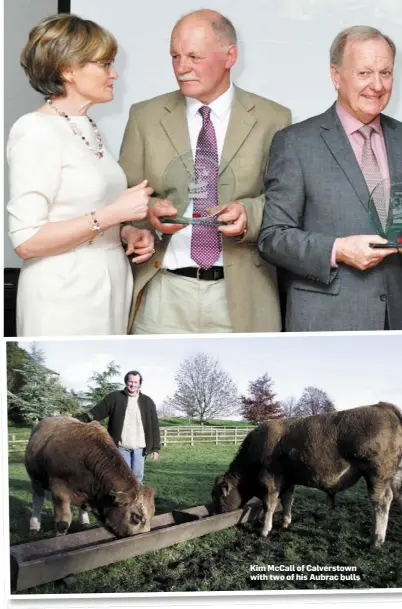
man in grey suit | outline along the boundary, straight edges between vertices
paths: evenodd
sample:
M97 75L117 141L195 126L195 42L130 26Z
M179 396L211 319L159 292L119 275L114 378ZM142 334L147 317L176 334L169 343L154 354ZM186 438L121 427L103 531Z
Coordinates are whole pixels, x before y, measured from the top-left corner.
M147 180L154 191L149 207L148 227L156 231L160 238L156 240L154 256L147 263L136 265L133 300L128 332L134 334L280 331L281 324L275 267L263 261L257 251L257 241L264 207L263 172L268 159L269 147L274 133L290 124L290 111L279 104L239 88L231 82L231 69L237 58L236 32L230 21L215 11L199 10L184 16L173 28L170 47L173 69L180 89L132 106L121 149L120 162L130 185ZM205 216L210 208L220 208L220 221L229 223L199 234L198 227L162 223L161 216L186 216L190 219ZM200 211L196 209L196 197L189 194L189 186L198 180L193 176L203 175L198 159L208 163L208 207ZM132 227L124 226L121 236L130 249Z
M266 200L258 245L263 258L283 269L287 300L285 331L317 331L402 329L402 258L397 249L373 248L369 244L387 241L376 234L368 216L368 202L374 184L388 178L393 182L402 182L402 123L382 114L391 96L395 53L395 44L375 28L363 26L354 26L338 34L330 48L331 77L338 94L337 102L324 113L287 128L276 134L271 145L269 162L265 176Z

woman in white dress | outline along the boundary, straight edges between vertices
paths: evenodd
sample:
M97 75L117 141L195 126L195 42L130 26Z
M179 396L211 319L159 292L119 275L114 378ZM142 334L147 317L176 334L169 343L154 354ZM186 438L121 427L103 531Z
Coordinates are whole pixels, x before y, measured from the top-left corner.
M45 19L30 32L29 40L21 55L21 63L33 87L45 96L46 101L38 110L21 117L12 127L7 147L7 155L10 168L9 234L16 252L23 260L19 281L17 301L17 336L106 335L126 334L133 287L132 273L127 255L136 255L133 261L140 264L153 256L153 235L147 230L125 225L120 236L120 223L140 220L146 217L151 189L146 182L129 189L122 169L104 148L101 136L95 124L86 114L92 104L108 102L113 99L113 84L117 76L113 63L118 44L112 35L96 24L73 15L59 14ZM131 244L125 253L120 241L127 243L128 237Z

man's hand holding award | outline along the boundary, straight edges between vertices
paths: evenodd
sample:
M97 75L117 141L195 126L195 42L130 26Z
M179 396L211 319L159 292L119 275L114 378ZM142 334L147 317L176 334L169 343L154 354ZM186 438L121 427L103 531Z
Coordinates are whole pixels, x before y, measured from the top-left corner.
M401 254L402 250L402 180L391 182L388 178L378 183L371 193L368 205L368 212L371 223L379 236L387 240L387 243L372 243L369 245L373 248L398 249Z
M236 230L235 226L238 221L243 225L243 215L245 216L244 225L248 221L243 205L231 200L234 192L235 178L232 169L228 166L225 171L225 175L221 182L225 199L228 203L219 205L217 200L213 206L206 209L202 214L194 211L196 201L210 198L209 194L210 178L207 169L197 175L197 180L194 172L193 153L189 151L174 158L166 168L162 182L164 199L157 200L149 209L149 219L154 228L162 233L173 234L189 225L210 226L215 226L226 235L226 230ZM174 203L176 199L184 201L184 214L179 214L177 208ZM211 159L208 157L208 168L211 173L219 174L219 166L211 167Z

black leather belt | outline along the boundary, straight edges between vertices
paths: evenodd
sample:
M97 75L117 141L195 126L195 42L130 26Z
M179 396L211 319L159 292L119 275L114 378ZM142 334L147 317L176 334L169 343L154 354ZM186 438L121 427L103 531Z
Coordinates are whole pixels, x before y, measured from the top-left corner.
M219 280L224 278L224 271L223 267L216 266L208 269L204 269L193 267L187 267L175 269L166 269L170 272L182 276L196 278L202 280Z

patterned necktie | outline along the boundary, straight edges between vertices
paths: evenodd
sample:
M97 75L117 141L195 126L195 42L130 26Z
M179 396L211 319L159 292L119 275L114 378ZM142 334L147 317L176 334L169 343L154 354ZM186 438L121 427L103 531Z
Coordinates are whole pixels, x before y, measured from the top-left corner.
M358 130L364 139L362 154L361 167L363 175L370 193L372 193L373 190L382 180L379 166L373 150L371 139L374 128L369 125L364 125ZM379 219L384 228L386 225L388 212L386 203L384 189L380 186L374 191L373 199Z
M199 110L203 120L202 126L198 136L195 158L195 180L194 207L193 212L195 217L207 216L207 209L218 205L218 185L219 163L215 130L210 118L211 109L207 106L202 106ZM216 226L208 226L192 225L191 257L201 268L206 269L212 267L219 257L222 247L221 235Z

